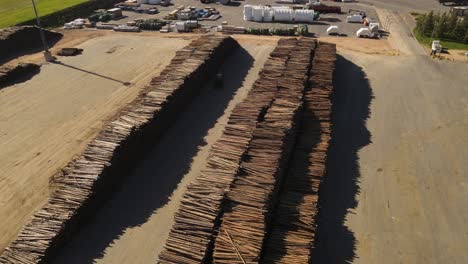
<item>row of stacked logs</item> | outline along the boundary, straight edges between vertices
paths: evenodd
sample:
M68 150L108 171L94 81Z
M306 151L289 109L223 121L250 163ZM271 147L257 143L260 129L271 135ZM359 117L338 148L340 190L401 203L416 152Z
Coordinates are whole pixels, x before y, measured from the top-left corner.
M297 41L286 65L285 78L278 80L279 92L272 105L254 133L247 152L241 164L241 169L226 196L224 211L220 228L214 244L213 262L229 264L241 263L258 263L262 255L264 239L270 228L271 217L274 210L281 182L288 165L291 151L295 141L297 122L302 109L304 92L307 85L312 53L316 44L314 40L307 38L302 38Z
M334 44L320 43L316 50L309 82L310 87L305 96L304 109L292 160L288 170L280 196L279 203L273 217L273 222L268 239L266 240L264 252L261 263L276 263L293 264L310 263L316 230L315 220L318 212L318 193L321 182L326 172L326 165L327 153L331 136L331 97L333 90L333 75L336 58L336 49Z
M22 263L26 264L47 262L63 242L79 225L84 218L93 212L102 201L114 188L136 163L171 123L174 118L193 97L206 80L217 70L227 55L233 50L238 47L238 43L230 37L205 36L191 42L188 46L178 52L171 62L159 76L153 79L136 100L123 110L118 117L107 125L95 139L90 142L81 156L68 166L68 171L56 182L56 189L43 207L34 214L20 232L18 236L4 251L0 257L0 263Z

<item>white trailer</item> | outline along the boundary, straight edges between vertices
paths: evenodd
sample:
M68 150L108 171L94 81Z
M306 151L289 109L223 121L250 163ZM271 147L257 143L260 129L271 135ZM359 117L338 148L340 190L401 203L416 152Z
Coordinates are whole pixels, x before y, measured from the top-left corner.
M327 34L330 35L339 35L339 30L338 26L334 25L330 26L327 30Z
M349 23L362 23L363 17L362 15L349 15L351 16L347 16L346 21Z

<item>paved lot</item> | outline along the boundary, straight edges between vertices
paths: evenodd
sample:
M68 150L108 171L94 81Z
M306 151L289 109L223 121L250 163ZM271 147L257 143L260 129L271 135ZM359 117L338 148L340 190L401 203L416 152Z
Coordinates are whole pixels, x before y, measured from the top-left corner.
M220 11L222 17L216 21L201 21L200 23L204 25L210 25L214 26L221 25L221 21L227 21L229 25L260 28L269 28L273 27L284 28L292 28L295 24L281 23L262 23L243 20L243 6L247 4L250 5L270 5L275 6L288 4L276 4L270 0L248 0L240 2L234 2L239 4L226 6L218 3L208 4L203 4L198 1L188 0L175 0L173 6L166 7L156 6L160 11L160 14L152 15L143 14L132 12L124 11L125 18L112 22L122 24L135 19L154 18L163 19L167 14L178 6L183 5L187 7L192 6L198 8L208 7L213 7ZM329 5L341 6L343 14L323 14L320 20L308 25L309 31L315 33L320 36L326 34L326 29L331 25L338 25L342 34L354 37L356 31L363 26L358 23L347 23L346 19L349 9L356 9L365 11L372 20L378 22L378 18L374 9L370 6L357 3L340 3L327 1L326 4ZM151 5L142 5L145 7L151 7Z

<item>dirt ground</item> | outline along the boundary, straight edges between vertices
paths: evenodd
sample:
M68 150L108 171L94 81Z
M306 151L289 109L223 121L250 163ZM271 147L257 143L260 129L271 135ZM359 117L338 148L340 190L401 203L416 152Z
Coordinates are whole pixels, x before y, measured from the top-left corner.
M2 219L0 227L0 252L15 235L31 213L44 202L50 192L49 183L50 177L84 149L85 145L99 132L109 118L134 98L151 77L156 75L170 62L176 51L190 42L182 39L110 35L91 39L79 45L84 51L82 55L74 57L60 57L58 62L41 66L41 72L28 81L0 90L0 218ZM123 85L130 81L130 86Z
M222 69L225 77L225 84L223 90L215 90L212 81L206 85L199 96L193 101L156 146L148 157L137 166L132 174L128 177L121 190L99 210L94 219L79 232L61 252L54 263L151 263L155 261L168 235L174 220L174 214L178 209L180 201L186 187L199 173L205 166L210 147L222 134L223 129L234 106L245 98L263 65L276 44L274 38L255 40L239 37L242 48L229 57Z

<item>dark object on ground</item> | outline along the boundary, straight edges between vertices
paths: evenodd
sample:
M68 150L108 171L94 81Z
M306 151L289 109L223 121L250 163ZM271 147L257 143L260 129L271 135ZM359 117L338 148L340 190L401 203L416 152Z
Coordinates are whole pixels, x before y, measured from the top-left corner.
M0 67L0 89L15 83L24 81L30 79L34 75L39 72L40 66L36 64L28 63L21 63L15 66L4 66Z
M222 73L217 73L215 81L215 88L217 89L221 89L223 88L224 78Z
M38 28L34 26L20 26L16 27L11 27L3 29L0 29L0 63L2 63L18 56L37 52L42 50L43 48L42 42L41 42ZM44 30L45 36L47 40L49 46L53 46L57 41L61 39L62 35L61 33L56 32L48 30Z
M62 48L57 54L57 55L62 56L74 56L78 55L82 53L83 49L77 48Z

